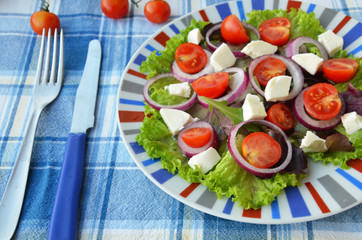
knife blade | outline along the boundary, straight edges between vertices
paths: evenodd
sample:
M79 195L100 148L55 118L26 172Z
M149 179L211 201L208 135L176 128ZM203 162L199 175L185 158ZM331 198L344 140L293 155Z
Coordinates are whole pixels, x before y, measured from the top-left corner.
M77 90L76 98L74 106L71 128L67 141L66 148L56 194L49 227L48 239L76 239L77 233L78 212L81 192L86 140L86 133L88 129L94 126L96 99L97 95L102 52L101 45L99 40L92 40L89 44L86 62L81 80Z

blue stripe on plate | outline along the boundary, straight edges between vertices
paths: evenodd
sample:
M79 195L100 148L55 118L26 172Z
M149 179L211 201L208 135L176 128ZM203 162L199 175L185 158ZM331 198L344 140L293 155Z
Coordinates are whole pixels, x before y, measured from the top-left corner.
M298 187L287 187L285 190L285 191L290 208L293 218L300 217L310 216L311 214L300 192Z
M349 46L351 44L361 36L362 28L362 23L357 23L348 33L343 36L344 41L344 45L343 48L345 48Z
M173 24L171 24L170 27L174 32L176 34L180 33L179 29Z
M131 142L130 145L134 152L137 154L145 152L144 148L136 142Z
M346 172L341 169L342 168L337 168L336 171L338 173L341 175L350 182L354 185L361 190L362 190L362 183L358 180Z
M307 10L307 13L313 12L316 6L315 4L310 4Z
M239 8L240 19L241 21L246 20L245 12L244 10L243 3L242 1L238 1L237 4L238 10Z
M227 202L223 210L223 213L230 215L231 212L233 207L234 203L232 200L232 198L228 198Z
M142 160L142 164L146 167L160 161L160 158L152 159L151 158L143 161Z
M156 51L156 55L158 56L162 54L155 48L149 44L148 44L144 47L151 52L152 52Z
M174 174L168 172L168 170L164 169L160 169L150 174L155 178L156 182L157 181L161 184L165 183L167 181L176 175L172 175Z
M264 0L252 0L252 9L255 10L264 10Z
M216 8L221 18L224 19L228 16L231 15L231 11L228 3L222 3L224 4L217 5Z
M140 66L142 63L142 62L146 60L146 57L144 55L140 54L135 58L134 63Z
M350 54L351 54L355 55L361 51L362 51L362 45L359 46L355 49L350 52Z
M120 98L119 101L120 104L122 104L135 105L140 106L145 106L144 102L142 101L133 100Z
M272 218L275 219L280 219L280 213L278 201L277 196L274 201L271 204Z

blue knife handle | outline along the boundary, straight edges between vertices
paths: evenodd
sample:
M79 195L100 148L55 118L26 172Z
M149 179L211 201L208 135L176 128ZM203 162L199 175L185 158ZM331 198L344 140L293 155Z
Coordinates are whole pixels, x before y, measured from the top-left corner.
M86 133L70 133L68 136L64 159L57 190L50 223L48 238L49 240L58 239L62 239L67 240L76 239L77 233L77 225L79 208L80 196L82 184L82 179L84 164L85 147L86 137Z

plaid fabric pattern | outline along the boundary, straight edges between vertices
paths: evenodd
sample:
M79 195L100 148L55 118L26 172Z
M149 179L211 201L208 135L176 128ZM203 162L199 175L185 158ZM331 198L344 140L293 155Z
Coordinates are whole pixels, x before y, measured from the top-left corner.
M90 130L87 139L83 189L81 195L78 235L79 239L274 239L362 239L362 205L358 206L339 214L322 219L304 223L281 225L261 225L229 221L200 212L176 200L158 188L141 172L131 158L124 145L117 126L117 91L122 74L129 60L139 47L164 24L152 24L144 17L143 8L147 1L142 1L138 8L130 3L130 12L125 18L117 20L108 19L101 12L100 1L88 0L51 0L50 11L58 14L65 34L65 61L64 84L58 98L43 110L38 123L33 150L27 188L19 223L13 239L46 239L53 204L67 139L70 129L76 92L83 71L89 41L93 39L101 39L103 55L97 102L95 127ZM0 199L3 194L22 141L31 103L32 91L40 44L40 37L33 33L29 20L32 13L38 10L42 3L38 0L0 0L0 178ZM362 22L362 3L358 0L310 0L304 2L310 2L340 11ZM170 21L190 12L224 1L218 0L167 0L171 7L172 15Z

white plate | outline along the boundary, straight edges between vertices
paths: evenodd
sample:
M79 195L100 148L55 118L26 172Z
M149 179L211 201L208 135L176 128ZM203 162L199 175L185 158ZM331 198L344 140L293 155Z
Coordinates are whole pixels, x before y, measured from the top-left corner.
M117 100L118 122L119 128L126 147L136 163L146 176L164 191L178 200L194 208L209 214L227 219L244 222L266 224L279 224L301 222L323 218L342 212L362 202L362 160L356 160L351 168L347 170L343 170L330 164L326 166L320 163L309 162L309 174L300 187L287 187L276 199L273 203L258 210L244 210L227 198L219 199L203 185L189 183L177 175L173 175L162 169L159 161L154 161L149 158L142 147L137 144L135 138L139 131L144 114L144 106L142 92L143 86L146 82L145 75L140 74L139 67L144 59L154 50L163 50L167 40L189 25L191 19L210 21L215 23L220 21L230 14L235 14L241 19L246 19L246 13L256 9L288 9L292 7L299 8L307 12L313 12L326 29L331 29L344 38L344 47L348 52L360 57L362 55L360 34L361 30L361 23L340 12L312 4L293 1L285 1L281 0L267 1L246 0L221 3L189 14L174 20L152 36L141 46L131 59L123 74L119 87Z

